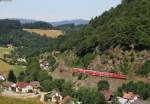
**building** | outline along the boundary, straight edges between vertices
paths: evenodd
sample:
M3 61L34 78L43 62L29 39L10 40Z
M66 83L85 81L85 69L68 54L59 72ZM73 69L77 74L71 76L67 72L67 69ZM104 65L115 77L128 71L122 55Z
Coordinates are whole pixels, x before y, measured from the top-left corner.
M113 96L113 92L110 90L104 90L100 91L104 96L107 101L111 101Z
M40 81L32 81L34 82L30 82L30 84L33 88L33 92L36 94L38 94L40 91L41 86L39 82Z
M8 81L4 82L3 82L1 87L5 90L12 91L13 90L13 86L15 83Z
M49 97L51 98L51 102L53 103L62 104L61 101L62 103L63 97L60 93L60 92L55 90L53 91L52 91Z
M75 103L72 98L73 97L67 96L63 98L62 103L63 104L75 104Z
M16 84L16 92L21 93L32 93L33 92L33 88L31 84L26 82L19 82L17 83Z
M144 104L146 103L143 103L139 100L139 95L135 94L132 92L124 92L122 97L118 97L118 100L120 104ZM142 103L135 103L137 102L141 102Z
M5 78L1 73L0 75L0 81L4 81L5 79Z
M39 59L40 68L46 70L50 69L49 68L49 62L43 59Z
M7 44L6 47L9 48L13 48L14 47L13 44Z

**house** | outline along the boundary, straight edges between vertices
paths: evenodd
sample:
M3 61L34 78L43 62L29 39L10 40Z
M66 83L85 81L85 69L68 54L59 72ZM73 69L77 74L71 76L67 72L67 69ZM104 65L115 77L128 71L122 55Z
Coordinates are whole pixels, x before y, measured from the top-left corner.
M26 63L27 63L26 59L24 58L19 58L18 57L17 62Z
M138 101L139 95L137 95L132 92L123 92L123 96L122 97L118 97L118 100L120 104L132 104ZM142 104L144 103L140 103L138 104Z
M13 44L7 44L6 47L9 48L13 48L14 47Z
M67 96L63 98L62 103L63 104L75 104L75 103L72 98L73 97Z
M51 102L54 103L59 104L63 104L61 103L63 99L63 97L60 93L60 92L55 90L53 91L52 91L49 97L51 98Z
M0 75L0 81L4 81L5 79L5 78L1 73Z
M104 90L100 91L104 96L107 101L111 101L113 96L113 92L110 90Z
M19 82L17 83L16 84L16 92L26 93L30 93L33 92L33 88L31 84L26 82Z
M34 82L30 82L30 84L33 88L33 92L37 94L40 92L40 88L41 88L39 81L32 81Z
M7 82L3 82L1 87L5 90L12 91L14 83L9 81L5 81Z
M40 68L46 70L50 69L49 68L49 62L43 59L39 59Z

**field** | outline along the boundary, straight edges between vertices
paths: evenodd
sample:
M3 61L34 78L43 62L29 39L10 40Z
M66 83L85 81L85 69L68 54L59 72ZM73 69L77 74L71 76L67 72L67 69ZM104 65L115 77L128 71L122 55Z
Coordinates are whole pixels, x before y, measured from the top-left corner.
M56 38L64 33L60 30L51 30L37 29L22 29L25 31L32 33L36 33L42 36L46 35L47 37Z
M43 103L39 103L41 102L36 99L30 99L26 100L18 99L11 98L0 96L0 104L41 104Z

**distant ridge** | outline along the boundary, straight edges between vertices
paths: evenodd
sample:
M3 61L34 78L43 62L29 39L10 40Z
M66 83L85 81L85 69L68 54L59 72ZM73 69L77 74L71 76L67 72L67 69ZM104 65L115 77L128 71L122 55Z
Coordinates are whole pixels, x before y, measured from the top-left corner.
M16 20L20 21L21 24L29 23L33 23L39 21L37 20L31 19L27 19L15 18L6 18L9 20Z
M84 24L82 25L90 23L89 22L89 20L79 19L75 19L77 20L66 20L62 21L50 22L48 22L54 26L58 26L68 24L72 24L79 25ZM15 18L8 18L6 19L12 20L16 20L20 21L21 24L32 23L34 23L42 20L27 19ZM44 20L43 22L45 22Z
M62 21L52 22L50 23L54 26L58 26L68 24L73 24L77 25L84 24L88 24L89 22L89 20L79 19L75 20L66 20Z

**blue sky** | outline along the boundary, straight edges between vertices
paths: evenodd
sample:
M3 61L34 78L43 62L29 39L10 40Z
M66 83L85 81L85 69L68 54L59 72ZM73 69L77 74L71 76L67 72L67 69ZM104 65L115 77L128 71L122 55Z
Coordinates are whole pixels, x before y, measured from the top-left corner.
M105 10L109 10L111 7L115 7L117 5L121 3L121 0L13 0L10 2L6 1L0 2L0 18L16 18L33 19L37 20L54 21L66 20L79 19L88 19L88 20L103 13Z

